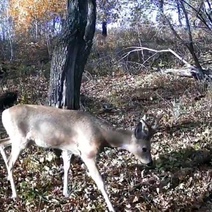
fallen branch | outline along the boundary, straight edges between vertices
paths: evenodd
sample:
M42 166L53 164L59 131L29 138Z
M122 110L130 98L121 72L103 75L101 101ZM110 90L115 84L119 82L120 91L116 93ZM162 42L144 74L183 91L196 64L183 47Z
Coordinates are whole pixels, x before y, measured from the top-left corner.
M131 54L131 53L145 50L155 52L155 54L147 59L148 60L145 60L143 64L145 63L154 56L158 53L164 53L169 52L176 56L176 57L184 63L187 67L191 67L194 68L193 66L186 61L184 59L171 49L166 49L158 50L145 47L128 47L133 50L129 51L128 52L124 54L120 60L120 61L122 60Z
M170 73L181 76L189 77L193 77L197 80L201 80L205 79L208 81L209 78L211 81L211 71L205 70L200 70L194 66L193 66L185 60L175 52L171 49L166 49L158 50L150 48L144 47L129 47L125 49L133 49L124 54L123 55L119 61L123 60L124 59L130 55L131 53L145 50L153 52L155 52L154 54L145 60L142 64L143 65L147 62L158 53L166 53L168 52L172 54L185 64L185 65L186 66L181 69L173 69L159 70L163 73ZM206 72L210 72L209 74Z

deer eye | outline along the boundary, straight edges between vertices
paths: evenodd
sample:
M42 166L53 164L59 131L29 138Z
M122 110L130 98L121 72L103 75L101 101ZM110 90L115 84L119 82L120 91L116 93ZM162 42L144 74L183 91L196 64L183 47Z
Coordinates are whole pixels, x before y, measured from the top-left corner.
M143 152L147 152L147 148L145 147L143 147L142 150Z

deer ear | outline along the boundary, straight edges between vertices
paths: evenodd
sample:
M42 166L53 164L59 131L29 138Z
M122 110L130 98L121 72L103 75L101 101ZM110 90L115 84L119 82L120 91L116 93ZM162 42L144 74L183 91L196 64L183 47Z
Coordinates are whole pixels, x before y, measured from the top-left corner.
M135 138L138 139L143 139L147 137L148 135L148 127L144 121L142 120L141 120L136 127L134 131Z

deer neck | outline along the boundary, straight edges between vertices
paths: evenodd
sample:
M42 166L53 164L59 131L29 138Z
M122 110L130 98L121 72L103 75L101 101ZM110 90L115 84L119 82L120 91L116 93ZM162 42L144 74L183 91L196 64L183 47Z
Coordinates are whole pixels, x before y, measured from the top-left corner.
M107 142L110 147L122 149L128 149L128 147L130 144L132 140L132 132L128 130L112 130L108 132L107 131L106 140Z

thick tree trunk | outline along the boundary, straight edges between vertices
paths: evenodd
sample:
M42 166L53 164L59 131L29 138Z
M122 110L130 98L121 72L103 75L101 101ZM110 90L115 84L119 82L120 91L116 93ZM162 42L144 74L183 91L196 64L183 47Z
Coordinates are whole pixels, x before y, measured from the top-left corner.
M92 45L92 41L94 34L95 30L96 12L96 0L68 0L68 13L66 22L58 39L57 43L53 52L52 58L50 79L49 98L49 104L60 108L75 109L79 109L80 105L80 89L82 76L86 62L90 52Z

